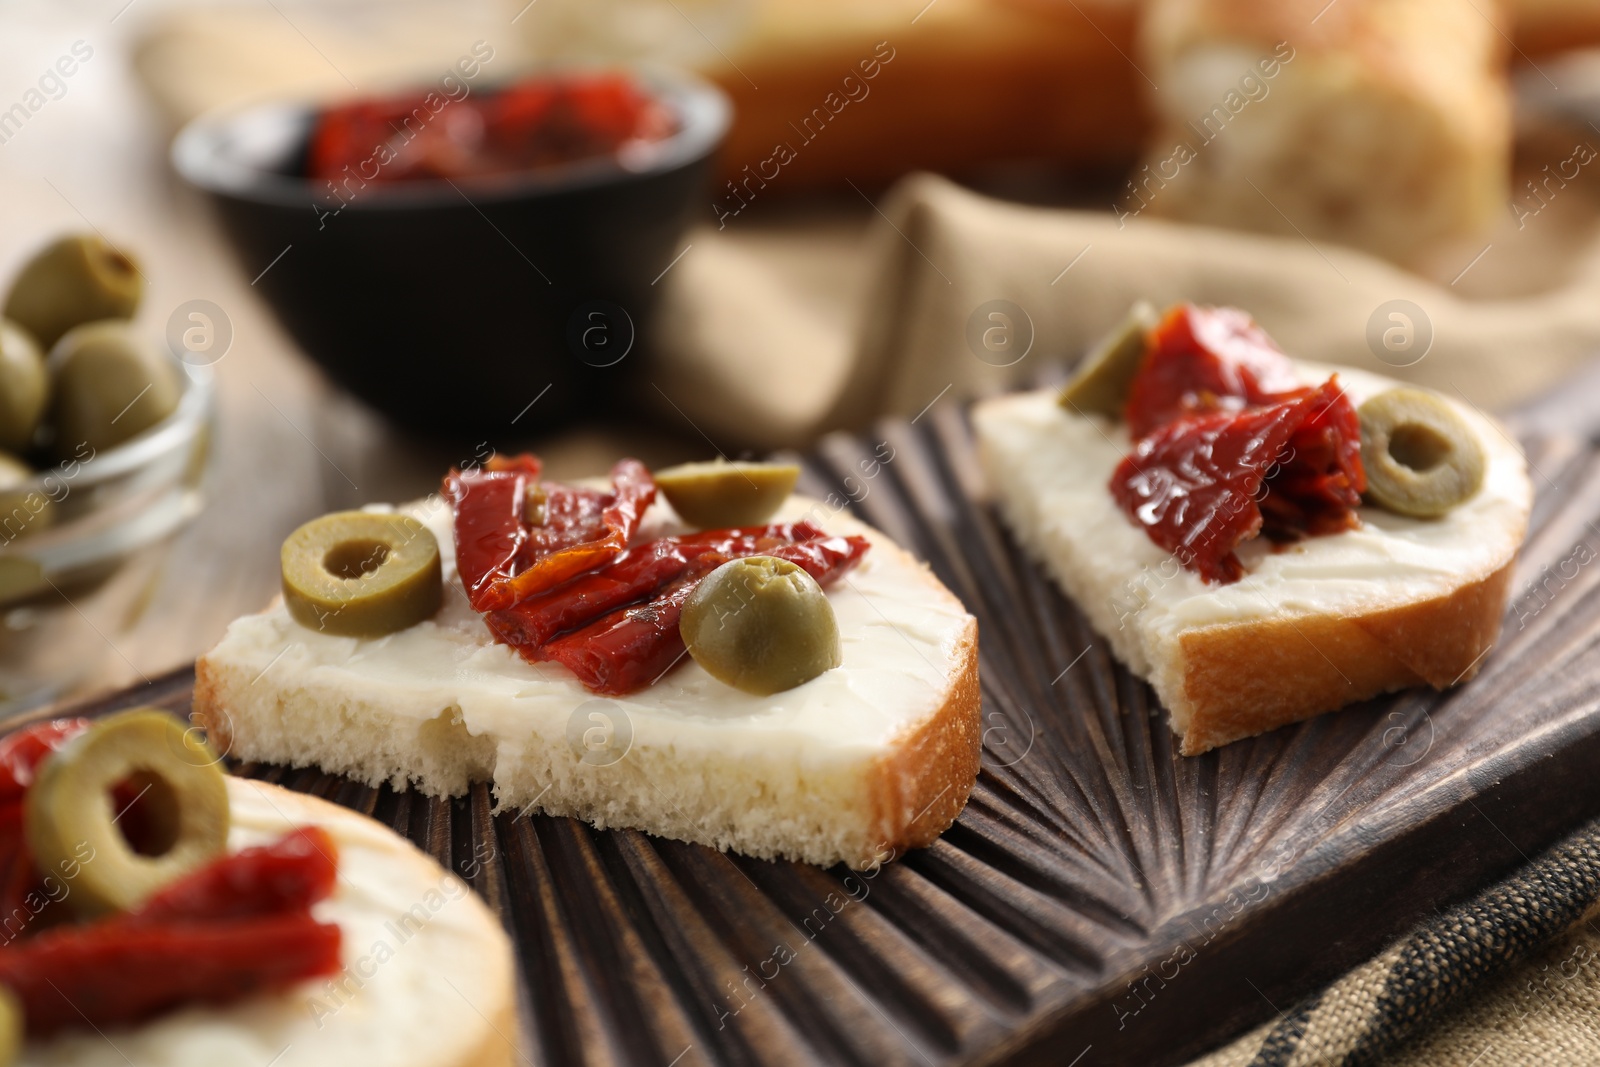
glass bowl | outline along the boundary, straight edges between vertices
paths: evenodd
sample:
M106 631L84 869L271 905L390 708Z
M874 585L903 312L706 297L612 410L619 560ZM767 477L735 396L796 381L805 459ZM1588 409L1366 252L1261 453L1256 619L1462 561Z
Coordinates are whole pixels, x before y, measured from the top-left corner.
M184 392L171 416L118 446L95 453L87 445L26 481L0 491L0 718L58 697L91 676L140 617L174 537L203 506L202 482L212 434L214 391L211 369L175 361Z

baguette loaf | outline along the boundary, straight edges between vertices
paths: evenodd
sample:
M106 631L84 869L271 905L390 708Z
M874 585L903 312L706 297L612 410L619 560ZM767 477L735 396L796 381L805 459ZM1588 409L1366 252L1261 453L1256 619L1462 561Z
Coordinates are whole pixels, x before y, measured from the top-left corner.
M1131 0L1082 0L1074 5L1037 0L764 0L752 7L750 23L724 55L710 55L704 69L735 101L735 120L721 154L724 182L713 194L728 206L817 185L884 184L911 170L972 171L975 167L1019 161L1123 167L1136 158L1149 124L1141 90L1146 85L1130 58L1138 5Z
M1247 575L1232 585L1208 585L1159 548L1118 509L1107 486L1114 468L1132 445L1125 424L1065 411L1049 390L999 398L977 405L974 420L984 469L1001 512L1024 545L1075 601L1121 662L1153 685L1188 756L1388 691L1424 684L1443 689L1472 677L1496 638L1531 506L1531 485L1521 453L1487 417L1460 404L1454 406L1476 433L1489 460L1479 493L1438 520L1409 519L1370 507L1360 508L1360 529L1303 540L1278 550L1259 537L1238 549ZM1396 384L1377 375L1341 368L1338 379L1355 404ZM1325 381L1330 369L1298 364L1308 383Z
M1508 0L1506 6L1515 30L1513 37L1517 51L1523 58L1600 44L1600 7L1591 0Z
M223 1007L191 1007L130 1028L107 1032L70 1033L26 1045L18 1067L72 1064L77 1067L210 1067L221 1064L300 1064L309 1065L382 1064L386 1067L508 1067L518 1060L511 945L504 930L472 890L401 837L372 820L322 800L262 782L230 777L227 782L231 813L230 851L262 844L296 827L318 825L332 836L338 848L339 879L333 895L314 909L318 919L341 926L344 973L336 978L312 981L280 994L254 997Z
M1154 94L1159 128L1117 209L1122 216L1150 212L1196 222L1340 242L1415 266L1447 244L1472 238L1505 213L1510 181L1511 118L1506 73L1507 47L1498 7L1454 0L1151 0L1142 23L1140 53L1160 91Z
M517 6L516 26L533 54L546 60L641 59L697 67L727 90L737 106L722 158L723 178L741 188L787 142L797 154L776 180L770 163L749 188L766 199L817 186L886 182L919 167L960 173L1019 158L1121 168L1135 162L1152 129L1151 80L1164 87L1153 102L1175 97L1158 73L1168 60L1140 52L1139 26L1150 40L1168 5L1162 0L764 0L730 4L637 0L622 11L585 0L545 0ZM309 10L291 27L271 9L244 5L222 9L190 7L152 19L135 48L133 59L139 78L175 124L224 104L288 93L347 91L344 73L361 85L392 81L407 70L430 71L455 61L458 37L439 19L386 19L381 27ZM1520 55L1532 57L1600 42L1600 8L1588 0L1510 0L1510 32ZM1456 35L1484 17L1465 7L1439 8L1439 35L1430 57L1445 72L1457 68ZM1295 47L1326 0L1292 6L1288 39ZM861 76L883 42L895 58L871 80ZM1274 0L1252 0L1248 20L1277 21ZM518 62L517 48L496 38L505 55L494 64ZM1173 148L1165 134L1148 147L1160 159ZM1316 23L1327 23L1348 0L1338 0ZM1497 18L1498 4L1480 3L1483 15ZM306 39L337 59L337 71ZM730 194L720 182L713 197Z
M828 591L842 639L843 665L790 691L760 698L726 687L688 658L640 693L599 698L556 663L530 664L493 639L466 599L455 571L451 510L438 500L408 508L435 532L444 561L447 601L435 617L387 637L365 640L314 632L295 623L281 603L232 624L221 643L198 662L194 707L220 745L239 758L324 768L373 785L410 783L428 795L459 795L475 781L491 782L500 807L584 818L598 827L626 827L757 856L868 866L934 840L958 815L977 777L980 735L975 621L927 570L882 534L806 500L792 497L778 519L817 518L834 533L861 533L872 543L861 565ZM683 528L667 505L658 502L644 518L641 541Z

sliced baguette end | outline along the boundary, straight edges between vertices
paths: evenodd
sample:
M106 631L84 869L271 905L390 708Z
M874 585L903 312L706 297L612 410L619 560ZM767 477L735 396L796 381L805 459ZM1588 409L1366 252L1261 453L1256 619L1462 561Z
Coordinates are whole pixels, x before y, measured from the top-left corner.
M865 862L851 862L856 868L930 844L952 825L964 807L975 784L981 759L981 698L979 682L977 621L973 619L955 654L953 671L943 704L936 713L903 736L892 751L879 760L870 789L874 810L868 842L886 855L866 855Z
M1496 480L1452 522L1453 545L1473 538L1468 564L1456 569L1424 566L1393 592L1379 585L1355 586L1333 574L1331 598L1317 610L1304 606L1311 589L1302 585L1292 609L1259 593L1264 611L1224 612L1217 619L1176 621L1172 599L1156 603L1163 589L1198 585L1192 576L1171 587L1175 574L1155 573L1163 553L1119 512L1104 487L1123 451L1097 422L1059 412L1049 391L984 400L973 412L978 451L993 501L1018 540L1071 597L1120 661L1152 685L1187 756L1396 690L1424 685L1443 690L1471 679L1498 636L1518 551L1526 532L1532 497L1525 461L1506 433L1481 414L1462 408L1489 456ZM1354 397L1364 398L1395 384L1390 379L1342 367L1341 380ZM1304 541L1305 552L1321 553L1336 543L1329 537ZM1160 626L1128 625L1134 615L1165 620ZM1041 454L1052 458L1044 467L1030 459ZM1312 379L1322 371L1305 364Z
M1181 637L1182 668L1156 680L1158 693L1171 712L1184 755L1193 755L1388 692L1424 685L1442 690L1470 679L1497 638L1514 568L1514 557L1487 576L1464 583L1436 597L1354 617L1276 618L1195 630ZM1179 679L1175 692L1169 679Z

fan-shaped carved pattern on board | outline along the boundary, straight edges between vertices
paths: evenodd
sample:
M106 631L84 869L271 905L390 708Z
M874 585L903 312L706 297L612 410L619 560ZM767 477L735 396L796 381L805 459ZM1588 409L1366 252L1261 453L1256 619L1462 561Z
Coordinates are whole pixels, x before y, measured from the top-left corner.
M1573 564L1600 547L1600 458L1587 442L1551 437L1528 445L1540 493L1503 636L1472 683L1450 693L1407 691L1193 758L1182 758L1149 689L1120 668L1071 603L1021 553L986 503L964 417L949 405L860 437L831 437L806 466L805 490L849 506L923 557L979 618L985 721L983 773L961 820L934 846L867 874L757 861L631 832L600 832L570 820L495 812L485 787L452 802L364 787L311 770L247 765L236 770L326 797L390 824L466 877L499 911L519 946L530 1064L1102 1064L1173 1062L1279 1011L1425 915L1501 873L1600 805L1600 648L1600 568ZM153 700L186 713L192 676L184 672L90 705L90 713Z

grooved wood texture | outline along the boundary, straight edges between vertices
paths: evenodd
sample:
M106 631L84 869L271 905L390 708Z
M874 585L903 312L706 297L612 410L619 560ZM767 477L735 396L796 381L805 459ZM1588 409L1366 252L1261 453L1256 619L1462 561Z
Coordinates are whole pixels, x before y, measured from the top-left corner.
M923 557L980 619L985 728L984 770L964 815L934 846L866 874L745 859L634 832L600 832L570 820L494 811L486 787L448 801L360 786L310 769L241 765L235 771L322 796L385 821L463 875L500 913L520 948L531 1064L1155 1064L1176 1062L1280 1010L1377 949L1415 920L1482 885L1600 807L1600 598L1592 595L1600 579L1600 456L1586 440L1562 435L1529 443L1539 495L1504 632L1474 683L1447 693L1408 691L1189 759L1181 757L1148 688L1117 665L1071 604L1024 558L985 502L967 425L953 405L859 438L834 436L806 463L805 491L843 503ZM152 701L186 714L192 675L179 672L84 707L90 713Z

